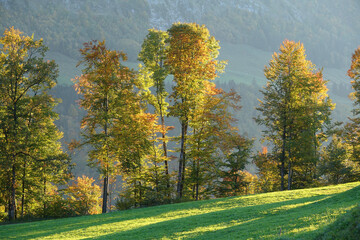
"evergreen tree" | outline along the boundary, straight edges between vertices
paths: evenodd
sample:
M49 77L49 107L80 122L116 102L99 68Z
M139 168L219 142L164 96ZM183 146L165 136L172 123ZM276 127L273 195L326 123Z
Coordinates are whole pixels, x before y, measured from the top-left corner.
M220 183L218 195L223 196L234 196L238 195L243 192L243 189L246 188L247 182L246 184L244 170L250 156L251 152L251 148L253 141L245 139L240 138L234 147L235 149L229 154L228 154L220 165L221 169L221 173L220 175L222 179Z
M360 172L359 166L355 162L351 161L351 156L350 145L349 145L336 135L332 135L332 140L329 145L324 148L321 154L321 159L318 165L319 175L324 179L325 183L330 184L335 184L344 183L352 181L356 181L358 177Z

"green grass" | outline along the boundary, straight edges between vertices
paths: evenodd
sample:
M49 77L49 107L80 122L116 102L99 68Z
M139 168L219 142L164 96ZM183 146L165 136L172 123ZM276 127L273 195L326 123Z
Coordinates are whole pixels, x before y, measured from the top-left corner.
M327 227L325 231L317 236L316 240L321 240L342 239L348 239L350 240L355 239L359 239L360 233L360 206L357 206L342 216L338 218L335 222Z
M292 239L310 239L320 234L341 215L358 205L360 197L360 182L327 187L260 194L254 195L168 205L123 211L100 215L69 218L0 226L0 239L83 239L87 238L96 239L279 239L281 230L281 238Z

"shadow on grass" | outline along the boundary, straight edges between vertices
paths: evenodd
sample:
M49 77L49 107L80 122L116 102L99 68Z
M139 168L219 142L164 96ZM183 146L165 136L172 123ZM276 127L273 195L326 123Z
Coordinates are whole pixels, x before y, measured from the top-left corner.
M329 195L321 195L284 201L280 202L250 206L239 206L231 209L221 210L190 216L185 216L159 222L149 222L146 226L142 226L134 229L107 234L106 233L95 239L129 239L188 238L204 239L231 238L241 239L242 235L251 236L257 238L262 235L265 239L267 235L274 237L279 231L280 227L283 229L285 234L293 229L310 225L306 222L306 218L314 214L323 212L327 208L332 209L338 207L346 207L354 204L354 198L360 199L360 186L359 186L342 193ZM185 210L197 209L212 206L207 202L192 202L191 205L185 204L169 205L154 207L147 209L136 209L122 212L112 213L105 216L103 215L79 217L41 222L14 226L15 232L13 237L24 239L48 237L55 234L61 234L65 235L69 232L82 229L86 229L93 226L98 226L100 230L102 225L115 223L119 224L123 221L134 220L141 221L147 218L155 218L173 211L178 212ZM4 233L12 230L12 225L5 229L3 225L0 229L0 237ZM217 201L210 201L215 205L225 200ZM303 217L303 221L298 219ZM300 234L299 237L306 236Z
M176 238L191 239L221 239L225 237L227 239L238 239L252 237L256 239L261 238L272 238L280 236L280 227L283 231L282 237L296 237L296 239L309 239L308 236L311 235L311 231L301 232L292 234L291 231L300 228L308 228L313 223L309 219L315 214L321 214L330 209L345 208L354 205L356 201L360 196L360 185L345 192L331 195L320 195L316 196L257 206L240 207L228 210L224 210L181 218L147 225L142 227L126 231L101 236L94 239L157 239L164 238L172 239ZM300 206L288 209L285 207L299 204Z
M165 238L169 238L171 239L180 237L185 238L191 237L198 238L201 236L205 238L209 238L207 235L211 232L211 239L223 237L222 228L226 230L226 232L233 227L226 225L236 225L236 228L249 225L256 224L264 218L268 219L269 215L276 215L281 214L287 210L277 210L275 214L271 211L285 206L323 200L329 196L315 196L313 197L305 198L287 201L256 206L240 207L228 210L223 210L175 219L147 225L142 227L130 230L102 236L95 239L144 239ZM214 235L213 232L218 232L219 234ZM203 232L202 233L198 233L197 229ZM219 223L219 218L222 221Z

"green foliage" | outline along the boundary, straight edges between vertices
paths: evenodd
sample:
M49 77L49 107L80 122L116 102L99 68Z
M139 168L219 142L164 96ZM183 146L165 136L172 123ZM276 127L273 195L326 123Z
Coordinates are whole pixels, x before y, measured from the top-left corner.
M334 186L310 189L287 191L210 200L167 205L109 213L91 216L87 216L46 221L33 222L21 224L0 225L0 236L7 239L15 238L32 239L77 239L90 238L113 239L182 239L275 239L279 238L292 239L312 239L322 232L324 228L335 222L339 216L358 205L358 200L360 196L360 182Z
M187 145L186 140L188 135L188 131L191 126L192 121L198 116L197 108L203 109L204 101L206 94L209 81L214 80L217 76L218 72L223 70L225 64L221 61L217 60L219 48L219 43L210 35L209 31L205 26L201 26L195 23L175 23L168 29L169 39L169 47L167 54L166 64L169 68L171 73L174 77L174 84L173 91L169 98L173 101L173 105L170 109L170 115L179 119L181 125L180 148L180 154L177 184L177 194L180 199L183 194L186 166Z
M75 182L63 191L66 195L66 198L71 208L75 215L80 215L97 214L101 212L100 204L101 200L101 191L99 185L93 184L95 180L84 175L82 177L78 177Z
M268 153L267 147L263 147L261 153L260 151L257 155L253 156L253 162L257 168L257 175L259 179L259 191L262 192L271 192L280 190L280 184L281 180L280 178L279 171L278 162L274 155Z
M153 192L152 197L153 201L163 202L164 199L170 200L170 184L169 165L168 148L167 144L169 140L167 133L170 128L166 126L165 119L168 114L168 106L169 104L166 99L168 95L168 93L165 88L165 80L169 74L169 68L165 65L166 53L168 46L166 43L168 36L167 32L151 29L144 40L138 59L144 63L144 67L140 65L140 68L138 78L138 83L142 100L144 101L145 108L149 105L154 108L154 112L159 119L158 121L159 129L154 129L154 133L152 141L152 149L151 154L149 157L149 164L153 167L150 167L148 176L152 186ZM164 180L166 183L166 188L162 187ZM161 148L159 142L163 142Z
M318 165L318 173L323 179L327 184L336 184L354 181L359 178L359 167L356 163L351 160L351 147L338 136L334 135L330 144L326 146L323 150L321 155L321 159Z
M101 42L92 41L84 44L84 48L80 50L83 58L79 64L84 64L83 75L75 79L75 88L82 97L80 100L80 106L84 108L87 112L86 116L82 119L83 137L83 141L80 145L90 145L92 148L89 153L89 160L92 165L97 167L104 178L103 205L103 213L107 212L108 190L109 178L116 175L120 172L127 174L135 171L136 172L142 158L146 153L150 145L149 139L154 119L151 114L144 114L140 108L139 99L135 91L135 79L134 72L127 67L123 66L122 61L126 60L126 55L122 52L108 50L105 45L105 41ZM72 147L77 147L77 143L75 140Z
M304 48L302 44L291 41L285 40L281 46L279 53L275 53L269 63L264 70L265 75L268 80L266 87L261 92L264 96L257 109L262 114L256 120L257 123L266 127L263 133L264 140L269 141L272 145L272 155L276 156L279 160L281 179L281 190L285 189L284 178L287 170L288 189L294 188L300 188L311 185L315 176L316 171L315 167L319 157L319 147L326 137L325 134L326 126L330 124L330 114L334 106L328 97L326 83L323 79L321 71L315 71L315 67L306 57Z
M352 59L350 68L348 71L348 75L351 79L351 84L354 91L350 95L350 97L353 101L354 106L352 111L354 116L350 119L350 122L345 125L344 129L345 135L345 139L352 149L352 160L358 162L360 154L360 144L359 146L360 138L360 116L359 118L360 110L359 106L360 104L360 47L355 50L354 54L352 55Z
M220 176L222 180L218 189L217 195L222 196L236 196L242 194L248 194L249 192L246 186L251 183L247 183L246 175L244 171L249 158L250 157L253 141L245 139L239 143L235 148L234 152L227 155L223 161L219 164L221 169Z
M42 41L24 35L13 27L4 31L4 36L0 38L0 125L0 151L1 177L3 202L8 204L9 219L13 220L19 215L24 216L28 210L27 203L36 200L43 202L44 199L39 199L40 193L45 194L46 182L61 183L69 176L70 159L63 151L59 141L63 137L53 122L58 117L54 111L57 101L49 94L49 90L56 85L57 67L54 61L46 61L44 57L47 50Z

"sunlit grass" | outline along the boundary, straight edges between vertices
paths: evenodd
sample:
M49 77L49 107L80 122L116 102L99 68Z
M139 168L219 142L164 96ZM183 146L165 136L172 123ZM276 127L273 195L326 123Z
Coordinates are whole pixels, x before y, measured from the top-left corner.
M212 200L184 203L123 211L101 215L70 218L0 226L0 239L83 239L87 238L104 239L260 239L276 239L280 237L300 239L310 239L315 236L327 226L335 221L338 217L358 204L360 195L360 182L341 185L311 189L288 191Z

